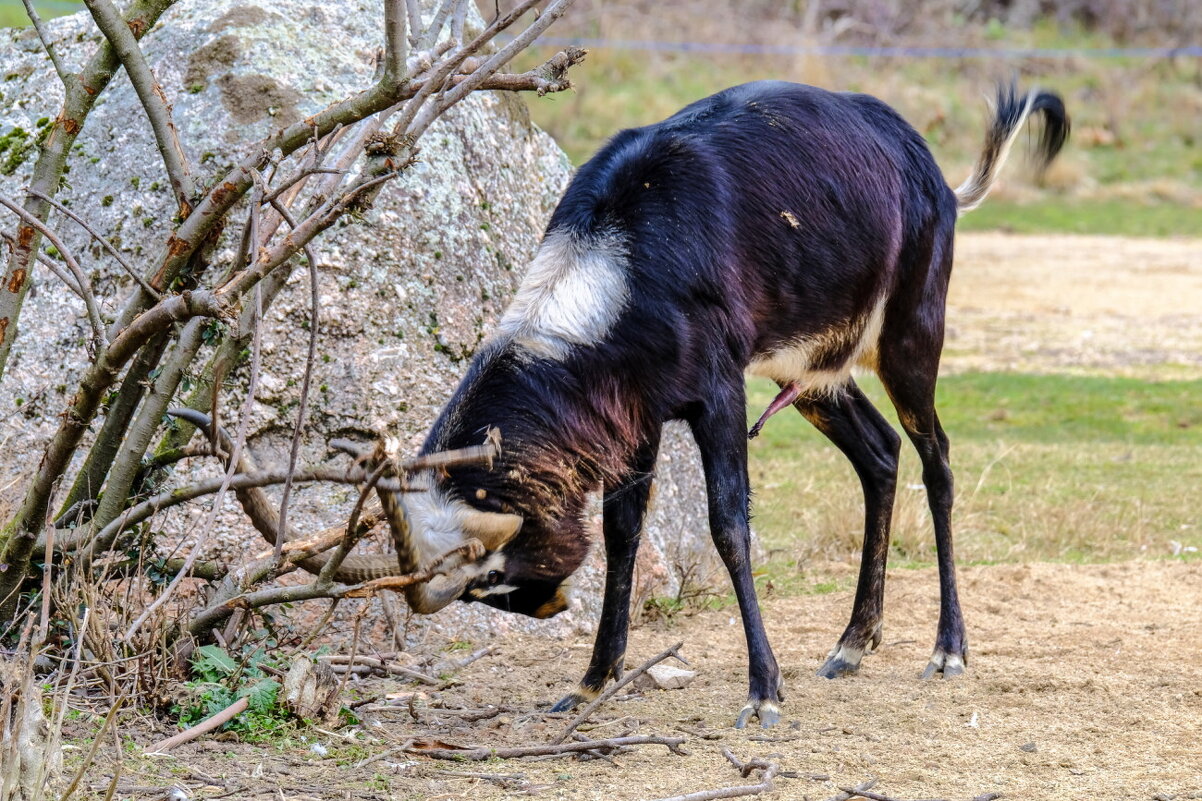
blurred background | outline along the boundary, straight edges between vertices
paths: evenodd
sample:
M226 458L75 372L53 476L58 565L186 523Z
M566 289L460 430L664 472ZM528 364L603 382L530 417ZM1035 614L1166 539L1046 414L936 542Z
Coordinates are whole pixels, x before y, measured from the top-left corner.
M925 136L953 186L963 178L979 148L988 95L996 81L1016 78L1024 85L1039 84L1064 95L1074 122L1073 143L1040 187L1009 175L1003 191L962 223L966 228L1168 235L1202 233L1202 41L1202 6L1189 0L749 0L745 2L660 2L580 0L544 41L544 50L576 40L591 50L574 92L531 104L536 121L554 135L578 163L618 128L655 122L689 102L736 83L763 78L790 79L831 89L868 92L893 105Z

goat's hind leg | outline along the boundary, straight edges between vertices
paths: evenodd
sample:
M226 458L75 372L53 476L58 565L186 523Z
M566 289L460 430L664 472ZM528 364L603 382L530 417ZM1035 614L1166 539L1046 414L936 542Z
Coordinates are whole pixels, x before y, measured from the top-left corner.
M872 652L880 643L882 626L885 573L889 546L891 517L894 503L900 438L852 380L835 395L801 398L793 404L808 420L849 458L862 484L865 506L865 526L862 558L851 620L816 675L831 679L858 670L863 654Z
M944 292L951 265L950 233L949 242L931 261L939 269L931 276L935 289L928 288L922 295L927 307L917 310L897 333L885 331L881 338L878 374L896 409L903 428L919 454L922 466L922 475L934 526L940 582L940 609L935 648L922 677L960 675L967 665L968 643L957 590L951 525L954 485L949 459L949 441L940 424L934 401L939 359L943 338Z
M567 711L596 697L609 680L619 678L622 672L629 628L629 612L632 590L633 571L638 549L643 518L648 503L659 443L657 434L655 441L643 445L632 462L630 473L623 481L605 488L603 500L603 531L606 550L607 569L602 610L590 664L577 690L564 697L552 708L553 712Z

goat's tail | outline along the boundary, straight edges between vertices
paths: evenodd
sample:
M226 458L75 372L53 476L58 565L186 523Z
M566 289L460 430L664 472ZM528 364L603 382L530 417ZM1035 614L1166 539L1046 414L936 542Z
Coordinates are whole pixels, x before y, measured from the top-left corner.
M977 208L989 193L996 176L1027 119L1036 112L1042 112L1044 117L1043 132L1034 155L1036 171L1041 174L1056 156L1069 136L1070 122L1061 96L1034 88L1019 98L1016 85L1002 85L998 86L997 103L992 123L986 137L985 145L972 174L955 192L959 215Z

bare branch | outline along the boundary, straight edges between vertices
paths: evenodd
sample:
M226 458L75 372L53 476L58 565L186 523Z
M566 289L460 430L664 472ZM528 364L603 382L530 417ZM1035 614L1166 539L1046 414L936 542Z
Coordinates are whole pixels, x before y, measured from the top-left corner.
M106 41L96 51L79 73L78 80L68 87L62 107L41 147L30 181L31 188L51 195L58 190L72 146L97 100L108 85L119 63L111 45ZM2 376L13 343L17 337L20 312L29 287L27 273L30 261L38 251L40 240L36 229L26 226L18 231L18 246L10 256L0 286L0 319L8 321L7 326L0 330L0 376ZM124 18L136 36L142 36L175 0L133 0L127 10ZM25 209L43 221L48 217L49 205L35 198L25 203ZM24 568L18 565L16 572L20 573ZM0 608L6 603L0 599Z
M372 471L361 491L347 523L345 532L340 541L337 549L318 575L318 581L327 581L331 580L354 544L370 527L360 526L360 517L367 500L389 467L389 463L384 461ZM283 540L286 529L281 525L279 538L275 546L277 562L283 545ZM372 515L379 521L380 516Z
M393 86L403 81L406 75L406 60L409 41L416 37L421 25L420 8L415 13L413 0L406 0L408 16L409 40L406 37L406 16L401 13L401 0L385 0L384 7L385 54L384 59L384 80Z
M127 73L151 124L159 151L175 194L180 216L185 218L190 214L193 189L189 168L171 115L171 107L161 86L156 80L141 51L134 34L110 0L83 0L97 25L111 44Z
M76 76L68 71L60 60L55 48L51 44L48 34L44 27L43 22L37 12L31 0L23 0L27 14L33 25L44 49L50 58L57 73L65 88L70 90L77 80Z
M162 296L134 270L132 266L109 241L94 230L86 221L62 204L36 189L30 188L27 193L32 196L42 200L84 229L102 248L112 256L131 278L138 282L147 293L156 301L161 300Z
M410 45L416 43L419 33L422 29L422 22L420 0L404 0L405 8L408 20L409 36ZM399 7L401 0L386 0L386 6L385 10L388 14L389 6L393 6L393 13L399 15Z
M575 718L568 725L555 742L560 744L603 703L613 696L619 690L652 667L668 658L673 657L682 662L687 663L679 654L678 650L683 646L683 642L678 642L667 650L651 658L634 670L627 673L603 692Z
M846 791L842 791L826 801L849 801L854 795L869 789L876 784L876 779L871 779L856 786L856 787Z
M567 76L567 70L584 59L589 51L576 47L569 47L550 58L541 66L522 74L495 74L487 78L478 86L476 90L534 91L540 96L569 89L572 85ZM451 86L457 86L471 79L472 75L457 75L450 79Z
M544 745L523 746L507 748L480 747L473 749L442 749L422 747L416 743L404 749L409 753L417 754L435 759L478 761L495 758L502 759L511 759L535 756L565 754L595 750L606 751L623 747L643 745L663 745L676 755L687 755L680 747L685 741L684 737L647 736L639 735L600 740Z
M93 331L93 346L97 354L108 345L108 341L96 302L95 295L89 279L70 251L56 234L38 218L4 196L0 196L0 206L4 206L14 213L26 224L40 233L51 242L63 258L68 268L75 277L80 296L85 305L88 319Z
M64 270L59 264L45 254L38 252L37 257L38 262L52 272L74 294L82 300L84 296L82 289L77 285L75 277ZM16 238L6 232L0 231L0 237L9 245L10 249L14 249L18 246Z
M275 545L275 558L279 560L287 529L287 518L292 488L291 476L298 458L301 438L307 415L312 375L316 358L316 348L319 326L318 300L319 296L317 259L309 243L305 243L304 248L308 263L310 298L310 321L307 356L302 379L296 422L291 443L288 466L289 479L285 482L280 505L278 534ZM270 204L294 232L297 227L296 221L285 207L274 199ZM342 562L337 554L331 562ZM328 563L326 567L332 573L337 564L332 569Z
M168 601L190 572L192 565L203 549L204 542L214 526L219 515L224 496L236 471L236 466L245 443L260 373L262 336L261 313L261 292L256 288L254 305L256 313L252 349L250 377L245 397L240 412L238 430L231 452L231 460L226 470L222 485L218 491L206 518L181 569L167 586L141 613L129 626L124 635L124 642L132 643L135 634L157 609Z
M243 712L249 707L249 696L243 696L228 707L194 726L182 732L148 747L146 753L163 753L179 745L190 741L210 731L219 727Z
M702 791L660 799L656 801L707 801L768 793L775 789L774 779L781 772L777 764L755 759L743 764L727 749L723 749L722 754L739 769L745 778L754 770L761 770L761 782L756 785L735 786Z
M527 29L485 62L466 80L440 96L437 102L425 109L415 120L409 132L418 136L445 110L482 85L485 81L508 63L513 57L527 48L543 32L566 12L574 0L555 0ZM523 2L507 18L511 17L505 28L519 17L529 5Z
M443 0L433 17L431 23L419 40L415 47L425 50L433 48L457 0Z
M204 326L208 322L203 318L194 318L185 324L179 333L169 356L163 360L152 379L148 376L149 389L141 408L121 441L115 460L111 465L100 501L92 518L89 528L95 530L106 525L115 519L126 505L142 467L142 460L185 373L203 343Z
M847 794L849 799L860 797L874 801L897 801L897 799L881 794L857 787L858 788L840 788L843 793ZM945 801L941 799L931 799L927 801Z
M451 39L456 42L462 41L467 13L469 6L468 4L469 0L457 0L452 20L451 33Z
M443 89L448 78L457 72L466 59L477 52L534 6L539 0L524 0L517 7L504 16L497 19L469 43L460 47L440 65L429 74L411 97L393 129L397 135L419 129L412 123L422 112L426 100L435 93ZM433 114L420 130L424 130L437 115Z

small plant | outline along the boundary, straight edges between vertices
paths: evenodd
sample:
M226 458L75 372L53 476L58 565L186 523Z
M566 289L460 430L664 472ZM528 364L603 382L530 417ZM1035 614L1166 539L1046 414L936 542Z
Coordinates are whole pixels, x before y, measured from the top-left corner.
M248 698L249 708L224 726L222 730L234 732L247 741L260 741L273 739L293 728L292 718L277 701L281 684L263 669L273 667L265 650L257 646L249 649L240 660L218 645L206 645L197 648L192 665L195 680L184 685L195 694L190 702L177 705L172 709L182 726L189 727L227 708L241 698Z

